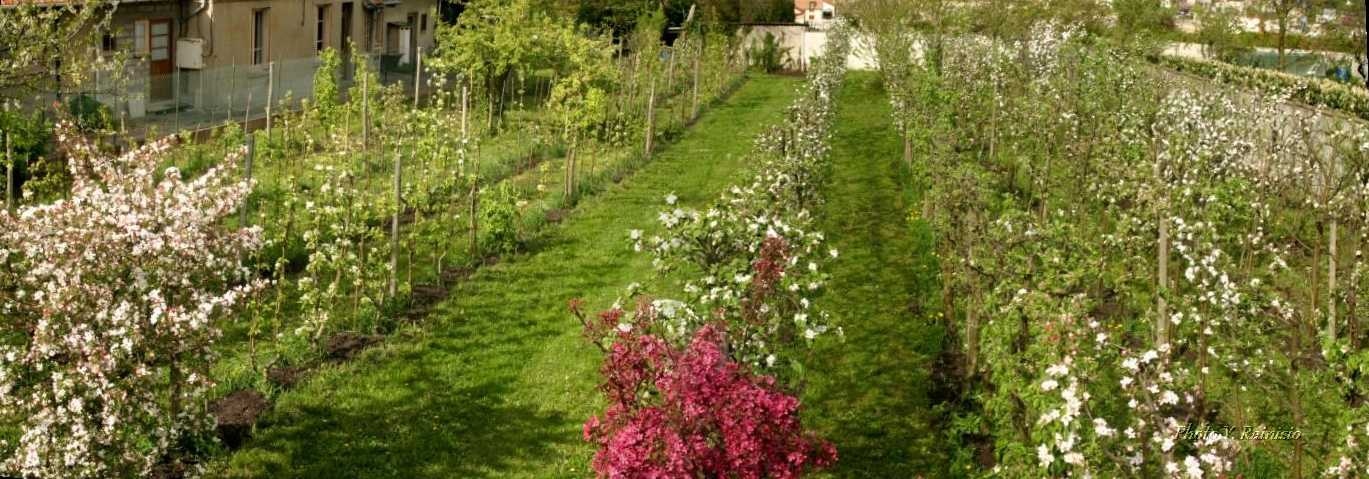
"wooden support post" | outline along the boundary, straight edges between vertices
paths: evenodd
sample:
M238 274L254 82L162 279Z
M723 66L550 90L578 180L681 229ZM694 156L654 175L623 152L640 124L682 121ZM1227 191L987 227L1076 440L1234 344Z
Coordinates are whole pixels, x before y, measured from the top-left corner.
M1337 250L1338 220L1333 219L1329 228L1330 232L1328 255L1328 276L1327 299L1327 334L1330 339L1334 341L1337 337L1338 333L1336 299L1337 275Z
M369 117L369 87L368 82L369 74L363 74L361 79L362 99L362 114L361 118L362 126L362 149L364 150L368 147L369 143L370 118ZM367 70L369 73L369 64Z
M421 46L416 49L416 64L414 76L414 103L413 101L414 111L418 109L420 95L422 66L423 49Z
M1155 340L1157 347L1162 347L1168 343L1169 321L1165 296L1168 292L1168 275L1169 243L1168 218L1166 209L1164 205L1165 199L1160 197L1160 204L1155 215L1159 223L1157 257L1158 270L1157 275L1157 313L1155 328ZM1157 186L1161 185L1161 166L1157 159L1154 168L1154 174Z
M700 63L700 56L702 52L702 44L700 47L700 51L696 52L694 62L693 88L692 101L691 120L698 115L699 105L699 85Z
M470 223L469 234L470 253L472 260L479 261L478 228L478 177L473 176L471 180L469 223Z
M13 212L17 206L17 198L15 180L15 165L12 152L11 135L8 131L4 133L6 176L6 206L9 211Z
M265 112L266 110L266 131L268 138L270 137L272 128L272 105L274 97L274 62L270 62L268 65L268 73L267 98Z
M232 110L235 98L235 92L237 88L236 61L235 55L231 60L230 75L231 78L230 83L230 87L228 93L227 118L231 122L233 117Z
M391 228L391 239L390 275L388 287L388 297L393 300L397 295L397 274L399 250L399 230L400 216L404 209L402 194L402 154L396 149L394 159L393 193L395 204L395 209L392 217Z
M655 92L656 80L653 75L648 100L646 115L645 144L644 156L649 159L652 155L655 129L654 120Z

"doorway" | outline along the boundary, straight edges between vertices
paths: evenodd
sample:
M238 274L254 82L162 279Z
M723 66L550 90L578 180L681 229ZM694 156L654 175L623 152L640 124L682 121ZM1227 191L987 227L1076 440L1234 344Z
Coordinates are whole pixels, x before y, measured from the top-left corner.
M175 92L173 75L174 69L174 45L171 19L157 19L149 21L148 40L148 59L150 83L149 97L152 102L174 99Z

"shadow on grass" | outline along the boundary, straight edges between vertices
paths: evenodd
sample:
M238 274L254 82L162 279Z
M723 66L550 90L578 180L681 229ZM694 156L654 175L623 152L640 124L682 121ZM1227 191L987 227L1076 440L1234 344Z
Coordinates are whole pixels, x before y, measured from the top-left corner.
M384 391L384 395L352 391L334 401L308 401L301 404L282 404L247 451L240 452L260 469L231 471L229 476L346 478L353 477L501 477L500 471L524 462L535 461L552 451L556 445L579 440L578 420L507 401L510 377L490 377L479 383L455 388L414 351L396 359L410 367L388 371L387 385L374 385L374 391ZM534 340L535 334L526 334L517 340ZM434 346L445 349L453 345L449 343Z
M885 96L867 74L853 73L841 93L832 145L833 165L821 226L842 256L832 264L830 288L819 304L830 310L845 330L845 342L829 342L817 348L810 386L804 395L806 422L837 446L840 458L836 466L826 474L836 477L943 477L946 470L946 441L932 401L932 365L946 335L919 307L937 291L937 268L932 233L925 225L909 223L909 179L901 157L901 144L893 130Z
M747 166L740 161L761 127L777 118L792 94L792 79L759 78L751 83L643 170L604 194L585 199L572 216L530 239L529 251L480 270L452 288L446 301L433 307L422 329L408 329L350 363L325 368L298 389L287 391L246 449L233 453L214 475L233 477L585 477L593 448L580 440L583 420L602 407L596 371L603 356L580 337L580 326L567 311L567 300L582 296L595 308L606 307L630 283L652 277L649 258L629 252L628 229L652 227L668 193L676 191L682 202L698 205L714 197Z

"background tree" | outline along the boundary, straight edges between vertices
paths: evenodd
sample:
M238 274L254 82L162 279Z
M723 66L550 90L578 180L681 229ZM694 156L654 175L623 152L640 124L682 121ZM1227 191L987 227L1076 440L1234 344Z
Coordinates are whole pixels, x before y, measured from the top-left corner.
M1130 33L1142 32L1155 33L1174 29L1174 10L1163 5L1160 0L1113 0L1112 9L1117 18L1117 26L1121 32Z
M1257 0L1250 5L1249 12L1259 18L1262 31L1266 30L1272 22L1276 38L1277 64L1280 69L1286 66L1286 51L1296 46L1291 43L1296 38L1289 35L1297 31L1306 32L1311 25L1309 19L1327 5L1333 3L1333 0Z
M95 69L87 62L74 60L84 53L95 59L100 46L97 41L107 25L114 11L113 4L104 0L96 0L89 2L41 2L30 0L20 0L17 5L0 9L0 100L13 92L51 91L59 79L64 83L78 82Z
M1234 10L1213 5L1199 8L1197 14L1201 25L1198 31L1198 39L1205 49L1208 57L1230 62L1249 50L1240 43L1240 30L1239 19Z

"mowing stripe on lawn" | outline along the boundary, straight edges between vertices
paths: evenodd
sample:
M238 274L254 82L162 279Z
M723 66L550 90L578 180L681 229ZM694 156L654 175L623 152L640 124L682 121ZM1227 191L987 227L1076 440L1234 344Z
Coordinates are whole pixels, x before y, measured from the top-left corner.
M818 303L832 313L845 331L845 342L821 342L804 396L805 424L835 443L840 459L829 475L837 477L878 477L882 478L943 477L945 464L945 434L937 428L930 397L931 367L945 334L914 308L937 291L937 265L931 233L925 224L910 225L908 214L913 201L899 139L891 123L889 102L873 73L851 72L836 102L837 114L832 142L832 171L820 225L841 258L831 263L829 288Z
M582 202L560 226L551 227L528 246L531 252L482 270L454 290L450 299L431 312L427 325L402 331L382 347L362 355L357 361L324 369L299 388L282 394L256 438L221 464L214 464L214 477L586 477L592 448L581 440L581 423L600 408L598 365L602 354L580 337L580 326L565 307L569 299L582 296L592 310L607 308L629 283L653 276L648 257L631 253L626 236L629 229L651 229L666 194L675 192L684 204L703 205L742 177L753 139L765 126L780 120L793 95L794 78L756 77L706 115L674 144L663 149L655 160L621 184Z

